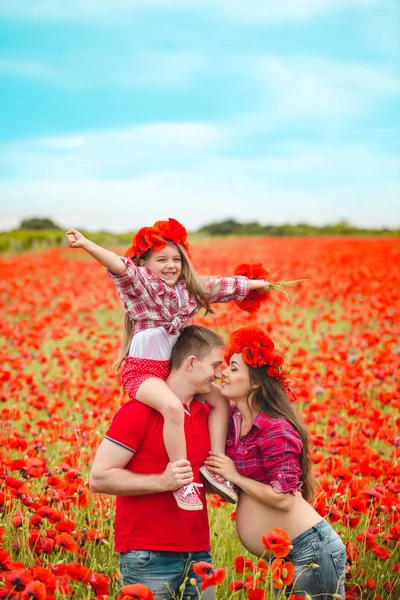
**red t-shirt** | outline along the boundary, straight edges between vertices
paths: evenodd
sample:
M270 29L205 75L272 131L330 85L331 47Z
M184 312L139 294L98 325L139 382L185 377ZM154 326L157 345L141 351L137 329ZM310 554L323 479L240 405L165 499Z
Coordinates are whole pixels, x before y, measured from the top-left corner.
M204 488L197 488L204 506L201 511L189 511L179 508L171 492L167 492L137 496L118 496L116 504L115 537L115 551L120 552L127 552L131 550L157 550L183 552L196 552L210 549L209 527ZM163 418L160 413L137 401L129 401L117 412L105 437L133 452L133 456L125 468L135 473L154 474L163 472L169 461L163 439ZM186 407L184 420L188 459L191 463L195 482L201 483L199 472L210 450L208 423L209 406L199 400L192 400L188 412Z

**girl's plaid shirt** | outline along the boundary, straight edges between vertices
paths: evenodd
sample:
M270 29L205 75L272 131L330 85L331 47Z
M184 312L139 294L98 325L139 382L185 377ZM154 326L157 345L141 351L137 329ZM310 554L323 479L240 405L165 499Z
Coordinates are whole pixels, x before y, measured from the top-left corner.
M177 292L168 286L150 270L145 267L137 267L130 258L121 258L128 268L121 276L108 271L108 273L115 283L120 296L133 325L134 333L149 328L163 326L169 334L174 335L179 334L193 317L198 313L200 306L187 289L186 283L183 279L178 282L177 287L182 299L182 303L180 307ZM228 302L232 300L240 301L244 299L249 291L249 280L243 276L221 278L211 277L202 278L205 284L207 294L211 303Z

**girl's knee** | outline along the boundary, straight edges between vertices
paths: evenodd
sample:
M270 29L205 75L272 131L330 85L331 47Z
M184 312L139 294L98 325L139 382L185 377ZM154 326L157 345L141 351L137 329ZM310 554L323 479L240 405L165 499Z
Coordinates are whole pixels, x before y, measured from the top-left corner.
M183 405L177 397L176 402L170 399L163 407L161 413L166 420L174 422L179 424L183 423L184 417L184 412Z

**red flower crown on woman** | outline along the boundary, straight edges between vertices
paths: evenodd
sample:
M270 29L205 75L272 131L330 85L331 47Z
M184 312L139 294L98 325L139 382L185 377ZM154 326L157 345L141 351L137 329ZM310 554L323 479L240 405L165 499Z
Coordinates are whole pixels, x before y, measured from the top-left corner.
M274 351L275 346L273 342L263 329L249 326L240 328L231 334L227 345L224 358L228 365L233 354L241 354L243 359L246 364L254 368L267 367L268 375L276 379L280 385L288 395L290 400L294 400L294 395L289 387L288 380L288 374L283 368L284 358Z
M170 217L167 221L158 221L152 226L141 228L133 238L131 247L126 251L125 256L132 257L139 257L149 249L156 252L165 248L170 241L177 245L181 245L189 256L189 244L187 240L187 230L176 220Z

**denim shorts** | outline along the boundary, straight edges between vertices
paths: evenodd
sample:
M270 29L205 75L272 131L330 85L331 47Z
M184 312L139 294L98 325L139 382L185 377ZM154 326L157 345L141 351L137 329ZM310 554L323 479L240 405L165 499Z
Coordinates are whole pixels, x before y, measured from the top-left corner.
M155 600L171 599L166 583L180 599L181 597L180 587L187 577L185 590L182 597L183 600L199 600L198 590L201 584L201 577L192 571L193 563L203 561L212 563L211 553L207 551L195 552L177 552L142 550L134 550L129 552L120 554L120 567L124 585L136 583L142 583L152 590ZM210 587L204 593L203 600L215 600L215 587ZM190 578L195 578L198 583L197 587L190 584Z
M321 521L292 540L293 548L285 560L292 562L295 566L295 578L293 583L286 591L289 597L290 593L302 595L306 592L312 597L319 595L317 600L331 600L333 594L339 594L345 600L344 582L345 576L346 553L344 544L337 533L325 520ZM310 568L311 564L318 565L318 568Z

